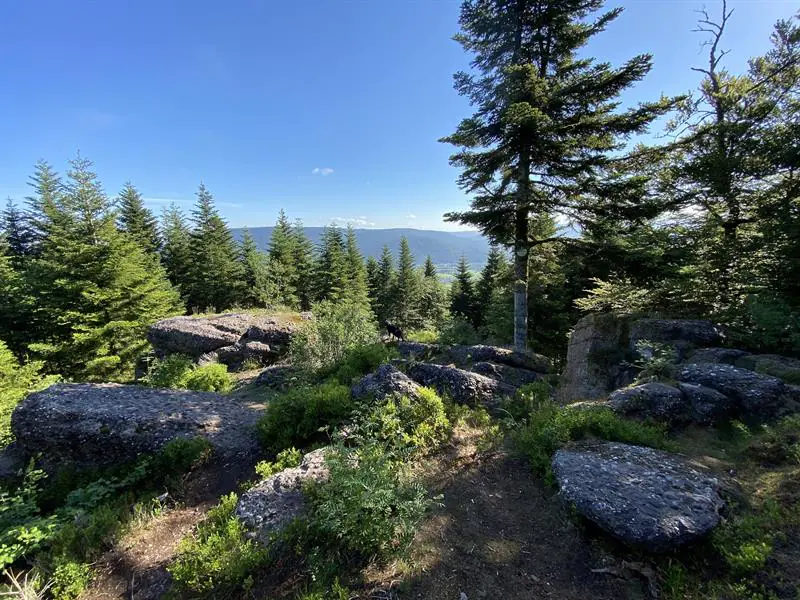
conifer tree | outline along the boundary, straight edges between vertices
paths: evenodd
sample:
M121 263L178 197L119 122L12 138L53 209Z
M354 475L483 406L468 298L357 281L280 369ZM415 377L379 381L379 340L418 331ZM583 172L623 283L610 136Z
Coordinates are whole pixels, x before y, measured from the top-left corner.
M147 348L146 329L155 320L181 312L182 307L176 292L169 283L162 268L129 237L119 232L115 225L115 214L88 160L80 157L72 161L67 183L57 202L43 204L45 236L41 240L40 254L32 260L25 277L36 301L32 322L35 341L28 348L46 360L49 371L80 379L105 380L131 377L136 360Z
M298 219L293 226L292 231L294 241L293 260L294 267L297 273L296 286L298 300L301 310L309 310L314 297L314 271L315 267L314 258L314 248L312 243L305 233L302 221Z
M341 301L346 298L348 292L349 278L349 268L345 243L340 229L334 226L326 226L323 231L319 247L315 270L315 292L317 301L329 300L335 303Z
M375 311L379 324L392 318L392 292L396 275L395 271L394 258L388 246L384 245L378 267L375 294Z
M234 306L241 300L243 275L236 245L227 224L218 213L215 207L212 195L202 183L197 191L197 200L192 219L194 226L190 236L190 258L187 291L187 303L190 310L207 310L224 311Z
M366 261L366 273L368 292L370 305L377 318L376 307L377 309L377 292L379 288L379 265L377 261L373 256L369 256Z
M369 306L369 295L367 273L363 257L357 243L355 232L351 225L348 224L345 241L347 256L348 279L349 279L347 294L348 299L356 304L366 307Z
M462 255L458 265L454 281L452 282L449 295L450 303L450 311L452 315L466 319L474 326L476 320L475 316L476 308L476 301L473 278L466 258Z
M475 293L476 306L475 315L475 326L480 327L484 325L488 308L493 294L495 290L502 286L501 278L507 274L508 266L508 262L504 253L497 245L492 245L485 265L476 286Z
M604 0L465 0L461 6L460 32L455 39L474 56L472 73L462 72L455 75L455 88L477 108L474 115L463 120L455 133L443 140L459 148L450 163L463 169L458 182L473 197L471 211L447 214L447 219L475 226L494 241L514 248L515 263L515 350L527 350L527 302L528 256L530 248L546 240L530 239L529 217L558 211L586 221L598 213L604 217L639 209L645 180L616 171L622 160L611 155L624 147L625 137L645 131L648 124L671 108L671 100L643 104L618 112L619 94L643 78L651 69L650 55L639 55L619 68L578 55L582 48L620 14L621 8L598 15Z
M255 241L247 228L244 228L240 248L240 260L242 264L243 282L242 304L246 307L264 307L280 303L279 287L274 278L274 261L265 253L259 250Z
M277 287L277 294L276 299L278 303L286 306L293 307L299 305L298 290L297 291L299 274L296 264L296 250L297 238L285 213L281 208L277 222L272 232L268 251L273 279Z
M418 328L421 324L419 311L420 293L420 281L414 265L414 259L411 253L407 238L402 236L400 242L400 249L397 274L394 278L391 292L392 322L403 328Z
M120 230L129 234L147 252L155 255L159 251L161 244L156 217L144 205L141 195L131 182L127 182L118 196L118 226Z
M433 277L437 277L437 271L435 266L430 255L428 255L425 262L424 267L424 277L428 278Z
M25 344L30 340L31 330L28 316L31 310L32 299L25 287L21 273L14 265L14 260L4 236L0 233L0 339L6 341L16 356L22 355Z
M7 252L13 263L16 268L20 268L25 257L31 254L33 243L33 235L27 220L26 216L17 206L12 199L8 199L6 207L2 213L0 224L0 232L4 235L7 246Z
M63 191L63 184L60 177L50 164L43 160L39 160L35 166L35 172L29 179L29 184L33 189L33 195L26 197L27 206L27 215L29 223L31 236L31 253L38 253L40 243L46 234L51 223L51 219L58 214L56 209L60 202Z
M420 282L420 298L419 302L422 327L437 330L443 325L449 313L449 302L446 288L439 279L434 265L430 256L428 256L423 270L423 276Z
M163 244L161 250L162 262L166 270L169 279L175 287L181 290L184 297L189 281L189 269L191 261L191 254L190 245L191 233L183 213L175 203L171 203L168 207L164 208L161 218L161 227L163 234Z

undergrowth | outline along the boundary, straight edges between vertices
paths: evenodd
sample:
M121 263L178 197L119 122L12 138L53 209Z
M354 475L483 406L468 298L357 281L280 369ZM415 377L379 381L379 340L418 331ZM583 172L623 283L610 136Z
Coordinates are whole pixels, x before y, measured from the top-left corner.
M202 366L196 366L190 358L179 355L171 355L163 359L157 359L152 362L142 382L146 385L156 388L185 389L196 391L216 392L226 394L233 389L234 381L224 364L210 364Z

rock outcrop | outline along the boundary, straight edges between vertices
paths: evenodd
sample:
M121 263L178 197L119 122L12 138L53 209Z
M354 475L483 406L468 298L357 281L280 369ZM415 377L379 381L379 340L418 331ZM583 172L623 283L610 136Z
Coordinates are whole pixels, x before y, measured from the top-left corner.
M381 401L390 396L407 396L411 398L418 398L420 387L417 383L391 364L382 364L374 373L366 375L352 387L352 396L357 399L371 397Z
M735 365L740 358L749 354L748 352L742 350L727 348L701 348L692 353L684 362L694 364L726 364Z
M713 425L729 419L734 415L735 403L728 397L716 390L705 386L687 383L678 383L677 387L683 395L687 405L691 421L700 425Z
M405 359L424 361L430 358L442 351L442 346L435 344L430 344L418 342L406 341L400 341L397 345L397 349L401 357Z
M266 364L274 362L286 354L292 335L302 321L311 317L308 313L298 315L294 314L268 315L226 314L203 317L182 316L161 320L152 325L148 332L148 338L158 356L181 354L191 357L202 363L217 362L236 367L249 358L254 358Z
M174 438L202 436L211 443L217 456L224 461L238 461L257 455L258 449L254 428L261 412L212 393L202 393L179 390L155 389L131 385L105 384L56 384L42 391L31 394L16 407L12 415L12 428L18 447L29 457L41 452L46 468L58 469L73 464L81 468L124 464L136 460L140 455L155 453Z
M491 362L514 368L541 373L549 373L552 368L552 361L544 356L531 353L520 353L506 348L484 345L456 345L446 348L447 355L455 362L460 365L466 365L479 362Z
M674 455L648 448L617 443L591 443L557 451L552 460L553 471L562 497L574 505L579 513L622 541L654 552L667 551L698 539L707 534L720 522L719 512L723 505L716 479L700 472Z
M567 359L558 396L559 400L565 403L582 400L593 400L603 398L613 391L633 382L637 369L632 366L638 357L637 344L644 340L673 346L679 359L688 356L692 349L703 346L717 345L722 342L724 337L721 329L708 321L687 320L651 319L634 319L607 313L588 315L579 321L570 337L567 353Z
M492 362L478 362L473 365L470 370L474 372L497 380L517 388L543 379L540 374L536 372L524 369L512 367L502 364L496 364Z
M753 355L745 354L735 361L735 366L748 369L758 373L776 377L788 384L796 385L800 385L800 360L793 358L776 355L766 354Z
M609 396L608 403L614 411L622 415L653 419L675 423L685 420L688 416L688 403L679 389L662 383L648 383L640 385L633 386L615 391Z
M491 378L454 367L428 363L410 363L408 367L408 376L420 385L433 388L440 394L450 396L456 403L474 406L482 405L492 409L498 407L504 397L514 395L515 388Z
M307 502L302 490L303 484L308 481L322 482L328 478L328 469L325 463L325 449L319 449L304 456L299 467L286 469L266 479L241 495L236 508L236 514L255 538L264 545L268 545L272 542L274 535L279 533L294 520L305 515L307 508Z

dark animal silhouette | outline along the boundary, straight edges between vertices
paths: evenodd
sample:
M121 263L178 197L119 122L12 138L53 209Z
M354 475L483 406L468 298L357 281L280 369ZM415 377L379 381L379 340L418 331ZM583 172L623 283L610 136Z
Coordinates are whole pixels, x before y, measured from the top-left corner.
M398 339L404 342L404 335L402 330L398 327L386 321L382 323L387 330L389 334Z

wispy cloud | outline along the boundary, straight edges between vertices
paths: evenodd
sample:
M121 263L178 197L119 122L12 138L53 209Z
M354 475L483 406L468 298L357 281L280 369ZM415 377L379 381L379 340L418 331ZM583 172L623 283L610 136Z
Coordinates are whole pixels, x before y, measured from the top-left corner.
M366 216L359 216L357 217L334 217L331 219L335 224L340 225L352 225L358 227L373 227L377 224L368 220Z
M414 213L406 215L407 220L408 219L416 219L417 217Z
M321 167L317 167L312 170L312 174L317 175L326 176L330 175L335 172L333 168L326 167L320 168Z

